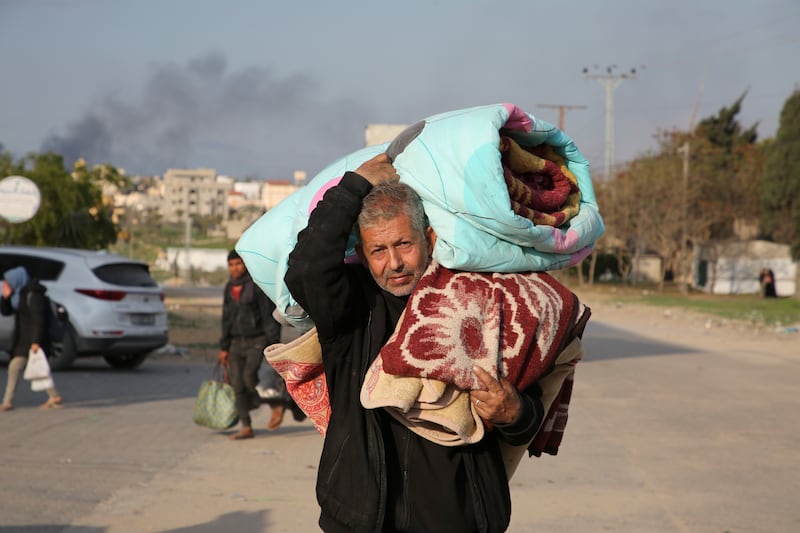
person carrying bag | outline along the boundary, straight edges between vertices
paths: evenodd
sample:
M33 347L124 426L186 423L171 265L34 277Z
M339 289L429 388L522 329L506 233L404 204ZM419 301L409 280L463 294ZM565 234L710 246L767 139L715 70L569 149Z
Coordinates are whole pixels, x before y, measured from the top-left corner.
M55 388L44 353L41 347L46 344L45 287L36 280L31 278L24 267L20 266L6 271L3 275L0 303L0 313L5 316L14 315L14 330L6 389L0 409L0 413L14 409L13 400L20 375L26 369L25 373L32 376L38 372L39 376L43 373L41 359L47 366L47 377L34 379L23 376L27 379L32 379L32 390L46 390L50 398L40 407L46 409L60 407L63 401ZM34 356L38 362L34 362L28 372L30 354Z

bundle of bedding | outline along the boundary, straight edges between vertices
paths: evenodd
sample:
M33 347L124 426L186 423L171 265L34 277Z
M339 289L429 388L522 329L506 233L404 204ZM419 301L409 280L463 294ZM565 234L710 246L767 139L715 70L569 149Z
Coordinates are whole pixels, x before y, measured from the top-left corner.
M321 353L312 322L297 304L283 282L290 253L312 210L329 188L337 184L345 172L380 153L387 152L401 179L419 194L437 238L431 266L413 291L396 331L368 372L360 398L366 408L382 407L423 437L444 445L467 444L481 439L486 428L469 401L468 391L478 387L471 369L476 363L496 377L504 376L521 391L535 383L542 389L542 400L547 412L541 428L527 448L530 454L557 453L567 416L575 365L583 354L579 336L590 312L570 292L541 272L576 265L587 256L604 230L586 161L568 135L511 104L495 104L434 115L411 126L390 143L364 148L343 158L323 170L306 185L264 215L243 234L236 246L256 284L275 302L281 319L307 332L293 343L266 348L265 357L285 379L289 392L323 434L330 414ZM512 473L522 452L518 448L503 454ZM354 234L342 260L355 260Z
M513 104L493 104L434 115L413 125L390 143L366 147L341 158L318 173L310 182L263 215L241 236L236 246L254 280L275 303L282 317L295 326L307 330L314 326L288 291L283 280L297 235L307 224L309 214L326 190L338 183L344 173L383 151L389 154L402 182L407 183L420 194L431 225L439 236L432 256L442 265L455 270L482 272L518 272L554 270L577 264L589 254L605 228L598 210L587 162L571 138L553 125L529 115ZM344 256L353 258L355 236Z
M367 372L361 393L361 403L368 408L383 408L417 434L440 445L451 446L474 443L484 436L485 426L469 399L468 391L482 387L472 372L473 365L479 365L496 378L505 377L520 391L537 383L546 415L539 431L528 446L513 450L504 456L515 466L525 448L533 455L557 453L566 422L575 364L584 356L580 339L591 312L574 295L546 273L480 273L452 271L433 261L412 293L395 331ZM265 350L266 358L286 380L288 390L321 433L325 433L330 412L320 347L313 329L288 345L274 345Z
M518 390L525 390L553 372L558 358L562 356L562 364L574 365L582 354L579 339L591 313L574 294L547 274L534 272L501 274L451 271L433 261L410 296L394 332L369 369L361 393L361 404L369 408L383 407L414 431L442 445L456 445L477 442L484 435L484 426L469 400L468 391L483 388L472 370L475 365L481 367L496 379L505 378ZM567 377L550 384L557 391L548 391L545 399L550 402L561 396L560 406L565 416L570 393L561 391ZM557 453L558 442L540 439L531 453ZM554 426L559 410L550 410L551 402L543 406L549 411L542 427Z

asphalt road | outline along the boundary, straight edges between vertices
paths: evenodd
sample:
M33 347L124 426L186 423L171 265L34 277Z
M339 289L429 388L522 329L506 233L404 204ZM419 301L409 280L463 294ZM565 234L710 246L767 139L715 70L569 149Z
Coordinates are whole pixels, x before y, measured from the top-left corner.
M31 392L27 382L21 381L17 391L14 410L0 415L0 531L10 531L25 526L24 532L59 531L86 513L120 487L144 483L157 472L169 468L203 442L198 439L198 429L191 421L193 402L200 383L209 376L210 367L186 362L147 361L135 371L112 370L102 359L79 359L73 368L53 375L58 389L65 400L65 408L42 410L36 407L46 399L46 394ZM0 372L0 383L5 385L8 366L5 362Z
M72 368L55 374L56 384L66 403L65 408L44 411L36 408L47 396L32 392L25 381L20 382L15 399L16 410L0 414L0 500L0 531L53 532L63 530L123 487L145 486L155 474L170 469L216 435L191 424L192 406L199 384L210 376L210 366L174 359L151 359L134 371L113 370L100 358L80 358ZM638 342L613 333L598 335L598 349L593 350L598 358L654 353L660 350L656 344ZM201 298L218 296L219 289L171 288L170 298ZM0 368L0 386L5 385L7 365L5 360Z

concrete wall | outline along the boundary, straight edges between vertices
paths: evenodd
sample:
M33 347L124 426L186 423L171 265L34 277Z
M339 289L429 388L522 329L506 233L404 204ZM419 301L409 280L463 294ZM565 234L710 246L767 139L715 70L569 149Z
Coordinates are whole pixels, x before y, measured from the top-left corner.
M795 281L797 264L791 260L789 246L763 241L754 240L726 243L711 243L699 247L694 266L693 279L695 287L714 294L756 294L760 293L759 272L765 268L772 269L775 275L777 296L793 296L796 290Z
M638 282L645 282L658 283L661 278L661 270L662 262L660 257L656 256L644 255L635 260L631 273L631 277Z
M173 271L177 263L178 272L185 272L190 267L196 270L208 272L212 272L220 268L227 269L227 255L230 250L219 249L189 248L188 261L187 259L186 248L167 248L166 252L156 260L155 266L159 269Z

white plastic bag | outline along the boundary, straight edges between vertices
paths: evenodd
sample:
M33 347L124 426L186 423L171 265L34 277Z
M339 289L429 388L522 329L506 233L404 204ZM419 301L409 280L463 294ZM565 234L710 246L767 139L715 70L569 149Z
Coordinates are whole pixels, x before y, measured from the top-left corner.
M26 380L33 380L50 378L50 368L44 351L40 347L36 350L29 350L28 359L24 372L23 377Z
M42 378L36 379L31 380L31 391L42 391L54 388L54 383L51 377Z

